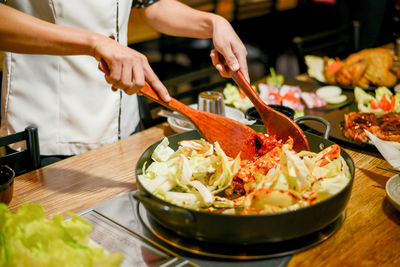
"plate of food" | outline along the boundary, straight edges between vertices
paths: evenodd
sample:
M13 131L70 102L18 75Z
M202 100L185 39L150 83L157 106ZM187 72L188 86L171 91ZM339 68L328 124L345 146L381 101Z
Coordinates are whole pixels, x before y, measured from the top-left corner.
M333 110L342 108L354 102L354 94L350 92L346 92L341 89L340 87L332 85L327 85L319 88L314 91L316 95L320 96L322 98L326 101L326 106L313 108L313 109L327 111L331 111Z
M357 142L370 144L370 141L364 130L365 129L372 133L382 140L389 142L396 147L400 147L400 93L393 94L387 87L380 87L376 89L374 95L366 92L362 89L356 86L355 91L355 96L358 112L351 112L344 115L343 134L347 137Z
M282 75L277 75L273 69L271 69L271 75L268 76L265 82L261 82L253 86L260 97L267 105L279 105L288 107L295 110L295 118L304 115L305 110L317 110L328 111L341 108L352 103L354 98L352 93L343 92L341 88L337 86L324 86L315 90L302 88L303 86L286 84ZM246 112L249 108L253 107L253 105L247 96L238 89L238 87L231 84L227 84L223 91L225 99L225 103Z
M350 113L344 115L343 129L343 135L348 138L357 143L373 145L364 130L367 130L379 138L396 147L400 149L400 114L396 113L388 113L383 115L379 117L376 114L372 113L350 112Z
M363 147L368 146L374 146L364 131L364 128L381 139L400 149L400 93L393 94L387 87L380 87L375 90L375 94L370 93L356 86L355 91L355 104L340 110L333 111L323 116L323 118L329 121L332 125L330 136L341 141ZM319 131L318 126L311 123L306 123L312 128Z
M338 58L320 57L312 55L305 56L305 61L308 68L307 72L309 76L313 78L323 85L335 85L339 86L343 89L349 90L353 90L356 86L368 91L373 91L378 87L383 86L391 88L395 86L400 75L399 68L394 62L394 57L387 49L381 48L374 48L370 49L365 49L353 54L342 60Z

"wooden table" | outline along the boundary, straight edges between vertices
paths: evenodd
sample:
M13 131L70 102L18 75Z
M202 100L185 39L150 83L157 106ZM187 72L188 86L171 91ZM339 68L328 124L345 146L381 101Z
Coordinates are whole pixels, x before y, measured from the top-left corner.
M15 185L14 197L10 204L10 209L15 212L24 202L37 202L42 204L49 216L60 213L66 215L66 211L79 212L119 195L136 189L135 176L135 165L143 151L150 145L164 137L173 134L168 124L164 123L119 141L31 172L16 178ZM400 213L393 208L386 198L384 186L387 180L393 174L376 168L377 165L389 167L388 163L377 154L364 152L353 148L345 148L355 162L356 172L351 198L347 206L347 216L342 226L337 233L320 245L300 253L296 253L288 265L293 266L324 266L328 265L343 266L400 266Z

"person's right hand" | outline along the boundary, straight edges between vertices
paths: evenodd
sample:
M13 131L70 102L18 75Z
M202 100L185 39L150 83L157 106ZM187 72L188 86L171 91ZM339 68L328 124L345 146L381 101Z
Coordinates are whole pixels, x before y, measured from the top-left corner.
M152 69L146 57L137 51L121 44L111 38L103 37L95 42L94 51L94 57L100 62L105 61L107 69L101 68L105 74L105 78L108 83L112 85L112 90L122 89L128 94L133 94L139 92L146 82L155 90L164 101L169 102L171 99L167 89L159 79Z

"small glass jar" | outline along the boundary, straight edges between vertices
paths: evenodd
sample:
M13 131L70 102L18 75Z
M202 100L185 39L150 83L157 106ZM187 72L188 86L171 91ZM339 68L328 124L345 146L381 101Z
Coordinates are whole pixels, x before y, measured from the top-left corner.
M217 114L220 115L225 116L225 111L224 98L222 93L217 91L207 91L200 93L198 97L198 109L204 111Z

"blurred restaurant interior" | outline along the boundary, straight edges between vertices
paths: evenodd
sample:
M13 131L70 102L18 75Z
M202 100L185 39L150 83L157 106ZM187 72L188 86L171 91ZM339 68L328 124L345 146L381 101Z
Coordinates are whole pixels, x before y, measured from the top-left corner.
M319 44L306 52L311 54L343 57L357 50L374 47L393 42L398 31L398 14L395 8L395 0L376 1L320 0L181 0L195 9L216 13L228 19L247 48L249 73L252 82L257 81L269 74L272 67L287 78L293 78L305 71L303 59L307 43L300 49L296 43L296 37L316 36L315 42ZM128 29L128 45L142 53L147 57L152 68L169 89L172 96L188 104L195 100L199 92L223 87L228 81L221 77L212 65L209 54L213 46L211 39L195 39L166 36L154 30L141 19L136 10L132 8ZM155 116L156 111L152 111L151 118L144 118L142 128L147 128L157 124L165 119ZM143 117L156 107L156 103L149 104L147 99L141 98ZM358 29L354 29L352 24L356 21L360 25ZM0 52L0 63L4 55ZM343 39L339 42L337 36ZM358 47L353 46L356 41Z
M310 54L334 56L343 58L353 52L366 48L370 48L393 42L396 31L396 13L394 0L384 1L309 0L190 0L184 2L195 8L219 14L228 19L247 48L248 56L249 74L252 82L257 81L269 74L272 67L287 78L293 78L305 71L300 62L305 54L298 55L298 48L295 42L295 37L315 36L317 45L313 51L309 50ZM219 88L227 83L226 79L220 77L211 64L209 54L213 46L211 40L200 39L196 40L162 35L155 31L141 20L139 16L135 16L135 10L132 12L128 36L129 46L145 54L156 73L169 89L171 94L186 103L191 103L196 99L199 92ZM151 126L158 123L163 119L153 116ZM353 27L353 21L358 21L360 25L356 33ZM354 42L358 42L358 47L354 47ZM338 42L341 37L343 41Z
M278 72L288 76L294 76L300 74L295 57L294 45L292 41L295 36L304 36L326 32L339 28L356 20L361 21L360 49L374 47L393 41L392 35L393 29L394 4L388 1L357 1L292 0L192 0L184 2L193 7L222 15L231 22L235 30L248 49L248 58L252 80L256 80L269 73L269 67L275 67ZM212 44L207 40L192 41L182 38L167 37L159 34L143 23L133 9L131 19L129 37L130 46L143 52L148 58L156 72L162 80L168 79L184 73L201 69L210 66L209 53ZM326 49L319 52L337 55L336 51L330 51Z

